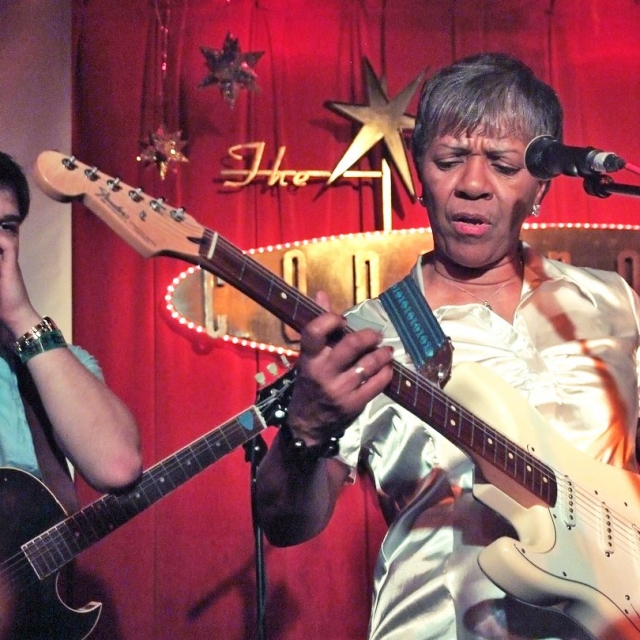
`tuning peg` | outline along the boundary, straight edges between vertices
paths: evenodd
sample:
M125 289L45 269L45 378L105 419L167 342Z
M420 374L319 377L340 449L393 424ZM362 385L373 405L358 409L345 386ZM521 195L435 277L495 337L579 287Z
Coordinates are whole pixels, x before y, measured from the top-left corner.
M73 170L73 169L77 168L76 161L76 157L73 155L63 159L62 162L63 166L69 170Z
M111 191L117 191L121 189L120 184L121 180L119 177L115 177L117 178L107 180L107 185Z

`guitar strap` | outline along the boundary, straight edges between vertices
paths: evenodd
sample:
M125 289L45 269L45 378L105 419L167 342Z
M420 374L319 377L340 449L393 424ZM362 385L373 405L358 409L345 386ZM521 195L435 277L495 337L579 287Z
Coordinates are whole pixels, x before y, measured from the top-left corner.
M32 377L27 368L18 362L16 369L19 389L28 423L30 428L38 462L44 484L51 490L68 514L72 514L79 509L79 505L74 485L66 458L55 442L53 435L53 429L45 410Z
M452 347L450 339L445 335L414 277L410 274L402 280L390 287L378 297L397 331L400 338L417 371L433 382L443 386L451 375Z

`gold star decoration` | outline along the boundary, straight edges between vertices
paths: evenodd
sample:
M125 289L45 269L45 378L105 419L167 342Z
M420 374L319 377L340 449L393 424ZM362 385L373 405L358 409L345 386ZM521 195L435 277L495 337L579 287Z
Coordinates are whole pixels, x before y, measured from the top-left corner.
M154 133L150 133L148 141L142 141L143 149L137 157L137 160L147 165L152 163L156 165L162 180L165 179L169 168L172 163L185 163L189 160L182 151L187 143L187 141L181 139L181 131L179 130L172 133L167 132L165 127L162 123Z
M424 71L396 96L392 100L388 99L381 82L374 73L368 60L364 58L363 65L365 76L368 105L357 105L338 102L326 102L325 106L363 125L358 132L345 153L336 166L328 180L328 184L332 183L379 142L383 141L406 189L414 201L416 197L413 180L402 135L403 130L412 130L415 125L415 118L405 114L407 107L424 76Z
M255 90L258 88L256 83L257 77L254 68L264 52L256 52L242 53L238 38L227 33L222 50L215 50L200 46L201 51L205 57L209 73L198 86L200 88L215 84L219 85L223 98L233 107L236 99L241 89Z

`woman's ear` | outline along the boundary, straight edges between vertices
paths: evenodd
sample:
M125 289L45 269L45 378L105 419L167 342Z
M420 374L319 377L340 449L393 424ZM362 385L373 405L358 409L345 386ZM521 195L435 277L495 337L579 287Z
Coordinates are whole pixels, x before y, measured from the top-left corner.
M540 205L542 201L546 195L551 185L551 180L540 180L535 201L535 205Z

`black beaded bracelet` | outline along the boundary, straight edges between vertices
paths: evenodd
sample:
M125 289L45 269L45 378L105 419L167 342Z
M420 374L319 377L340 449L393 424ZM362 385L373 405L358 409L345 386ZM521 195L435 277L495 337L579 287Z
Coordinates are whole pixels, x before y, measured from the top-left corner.
M337 436L333 436L326 441L310 446L305 443L303 439L294 437L293 433L287 423L285 422L280 429L281 433L281 440L287 461L295 463L298 468L307 473L311 472L320 458L330 458L336 456L339 452L339 439L343 436L344 432Z

